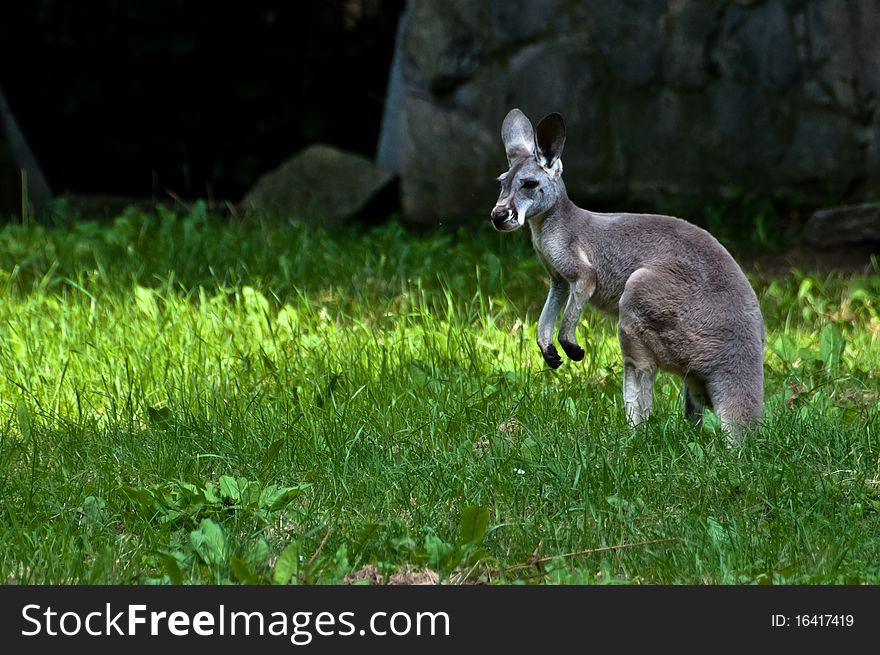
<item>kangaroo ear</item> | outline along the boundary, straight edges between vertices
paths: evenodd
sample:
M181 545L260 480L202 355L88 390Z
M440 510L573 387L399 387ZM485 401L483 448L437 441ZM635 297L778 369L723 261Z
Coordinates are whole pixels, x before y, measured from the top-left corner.
M502 125L502 137L509 165L518 158L535 156L535 140L533 127L523 112L514 107L506 116Z
M561 115L555 112L547 115L538 123L535 139L537 147L537 157L540 164L549 169L555 166L562 154L566 136L565 124Z

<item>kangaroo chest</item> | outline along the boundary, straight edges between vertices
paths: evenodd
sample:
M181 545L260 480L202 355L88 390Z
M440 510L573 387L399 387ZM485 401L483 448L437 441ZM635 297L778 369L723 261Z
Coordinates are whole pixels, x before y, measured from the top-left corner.
M572 282L579 278L591 266L585 249L563 231L553 229L553 225L548 225L543 221L539 223L530 222L532 245L538 257L551 277L562 279Z
M602 310L613 314L617 314L619 297L629 273L608 276L606 271L601 271L601 267L597 268L592 260L594 255L592 250L584 240L576 238L565 229L556 229L543 223L530 223L532 244L537 255L547 272L552 278L572 283L585 280L592 289L589 299L589 303Z
M560 243L558 238L554 238L544 226L543 221L539 222L532 221L529 223L531 234L531 239L533 247L539 259L550 276L556 278L561 278L566 277L560 269L566 267L560 265L562 262Z

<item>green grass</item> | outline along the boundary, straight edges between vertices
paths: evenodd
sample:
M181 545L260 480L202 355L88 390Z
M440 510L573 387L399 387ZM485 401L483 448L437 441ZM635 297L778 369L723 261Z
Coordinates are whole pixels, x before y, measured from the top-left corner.
M656 385L654 418L634 431L625 426L621 394L621 363L614 321L588 309L578 333L587 359L549 371L534 343L535 324L545 293L545 280L525 234L503 235L484 228L416 237L393 223L366 231L329 233L297 225L223 224L197 206L189 216L125 214L108 226L85 222L51 229L7 224L0 232L0 461L4 480L0 510L0 570L6 583L341 582L347 574L373 563L385 578L395 571L430 568L448 582L689 583L880 583L880 270L864 278L794 272L777 280L753 278L767 322L766 424L741 447L729 449L711 419L700 432L679 417L679 380L661 374Z

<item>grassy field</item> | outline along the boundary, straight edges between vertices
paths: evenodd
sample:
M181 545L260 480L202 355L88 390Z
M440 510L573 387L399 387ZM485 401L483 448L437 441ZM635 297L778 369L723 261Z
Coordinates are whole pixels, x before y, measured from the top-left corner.
M127 214L106 225L84 222L49 229L9 224L0 231L0 465L4 479L0 512L0 570L6 583L326 583L435 571L443 582L644 583L880 583L880 269L861 277L795 271L772 280L751 273L767 322L765 425L741 447L729 449L712 419L699 431L680 418L679 380L661 375L655 389L655 417L634 431L625 426L621 394L622 369L614 322L589 309L578 332L587 359L550 371L533 340L546 282L525 234L501 235L487 227L415 237L394 224L352 233L328 233L296 225L230 224L208 217L200 203L188 216Z

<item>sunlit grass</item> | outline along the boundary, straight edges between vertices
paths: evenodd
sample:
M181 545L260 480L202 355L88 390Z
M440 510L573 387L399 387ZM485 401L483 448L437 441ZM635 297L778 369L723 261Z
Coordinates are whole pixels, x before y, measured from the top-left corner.
M483 229L415 237L393 223L376 229L329 233L300 225L224 224L197 207L190 216L126 214L109 226L86 222L53 229L7 225L0 233L0 463L4 475L0 559L6 582L337 582L369 562L385 574L406 567L431 567L447 581L642 582L653 583L880 582L880 272L858 278L798 271L774 280L753 276L767 324L766 424L740 448L728 449L711 421L699 432L679 418L680 388L675 377L659 377L652 421L636 430L626 428L621 403L621 362L614 321L588 310L578 334L588 357L550 372L533 341L546 283L525 235L499 235Z

